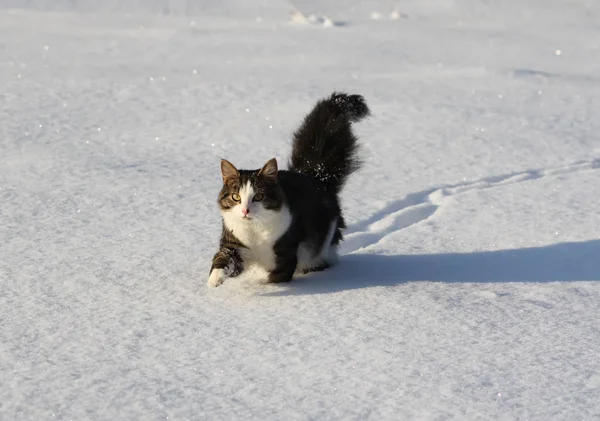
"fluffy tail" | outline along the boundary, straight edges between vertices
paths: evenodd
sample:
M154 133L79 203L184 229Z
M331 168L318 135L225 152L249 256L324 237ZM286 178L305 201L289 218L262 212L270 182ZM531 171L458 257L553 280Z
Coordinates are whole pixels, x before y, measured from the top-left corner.
M360 167L361 162L357 155L357 137L352 133L351 123L359 121L371 113L362 95L351 95L334 92L329 98L319 101L305 119L293 136L293 147L289 165L290 170L317 178L327 185L327 188L339 192L343 186L348 176Z

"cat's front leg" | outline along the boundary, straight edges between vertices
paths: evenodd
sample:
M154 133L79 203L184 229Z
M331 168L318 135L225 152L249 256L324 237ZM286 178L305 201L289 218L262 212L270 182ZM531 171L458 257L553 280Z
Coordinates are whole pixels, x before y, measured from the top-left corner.
M274 247L275 257L275 268L269 272L268 278L268 282L273 283L287 282L291 281L297 266L297 247L289 245L282 247Z
M213 287L217 287L223 283L228 278L237 276L243 271L243 260L238 250L231 248L222 247L214 256L207 285Z

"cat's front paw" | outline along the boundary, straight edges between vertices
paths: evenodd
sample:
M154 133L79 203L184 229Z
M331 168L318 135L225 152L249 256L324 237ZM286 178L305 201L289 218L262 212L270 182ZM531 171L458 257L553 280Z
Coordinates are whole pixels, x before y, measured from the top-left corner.
M207 283L208 286L213 287L217 287L221 285L225 280L227 277L225 271L222 269L213 269L210 274L209 279Z

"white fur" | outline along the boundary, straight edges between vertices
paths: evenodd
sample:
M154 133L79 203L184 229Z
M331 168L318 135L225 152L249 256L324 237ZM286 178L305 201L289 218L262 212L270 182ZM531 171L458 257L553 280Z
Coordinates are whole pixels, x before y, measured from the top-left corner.
M249 181L240 189L239 194L241 198L240 204L234 207L233 210L237 209L238 212L240 212L240 216L244 216L241 209L247 209L251 212L249 214L252 218L252 212L256 206L252 206L256 204L252 202L254 195L254 189Z
M257 263L268 271L275 269L275 256L273 252L273 245L289 228L292 218L288 208L284 205L279 211L266 210L260 202L253 202L254 190L249 182L240 189L241 202L230 210L222 212L225 225L247 248L240 250L245 263ZM248 217L244 217L242 210L246 206L249 210Z
M332 248L331 243L337 227L337 218L335 218L330 224L330 225L326 238L324 242L321 250L319 254L320 258L325 258L330 255L330 252Z
M211 271L207 285L211 287L217 287L223 283L227 276L226 273L227 272L223 269L215 269Z
M265 209L260 202L253 202L254 190L249 181L240 189L239 194L241 199L239 204L228 210L222 212L225 225L246 248L239 250L245 263L256 263L268 271L275 269L275 258L273 247L275 243L288 229L292 221L291 213L285 204L278 212ZM337 247L332 247L331 243L337 227L337 218L331 222L327 235L319 253L315 257L312 245L305 243L300 243L297 254L298 261L297 268L298 272L317 266L325 262L333 264L337 261ZM248 216L244 216L242 209L249 209ZM228 275L223 270L223 277Z
M296 271L298 272L315 267L325 262L333 264L337 261L337 246L332 246L331 243L337 227L337 218L330 223L329 230L319 253L315 257L309 244L301 243L298 249L297 258L298 256L298 262Z
M296 272L300 272L304 270L314 266L314 259L311 246L305 242L299 244L297 255L297 263Z

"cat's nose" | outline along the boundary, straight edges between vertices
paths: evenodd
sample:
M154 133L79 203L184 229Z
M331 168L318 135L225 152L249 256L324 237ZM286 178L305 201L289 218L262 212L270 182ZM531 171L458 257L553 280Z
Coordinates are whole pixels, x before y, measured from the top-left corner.
M242 212L244 216L247 216L249 212L249 209L242 209Z

